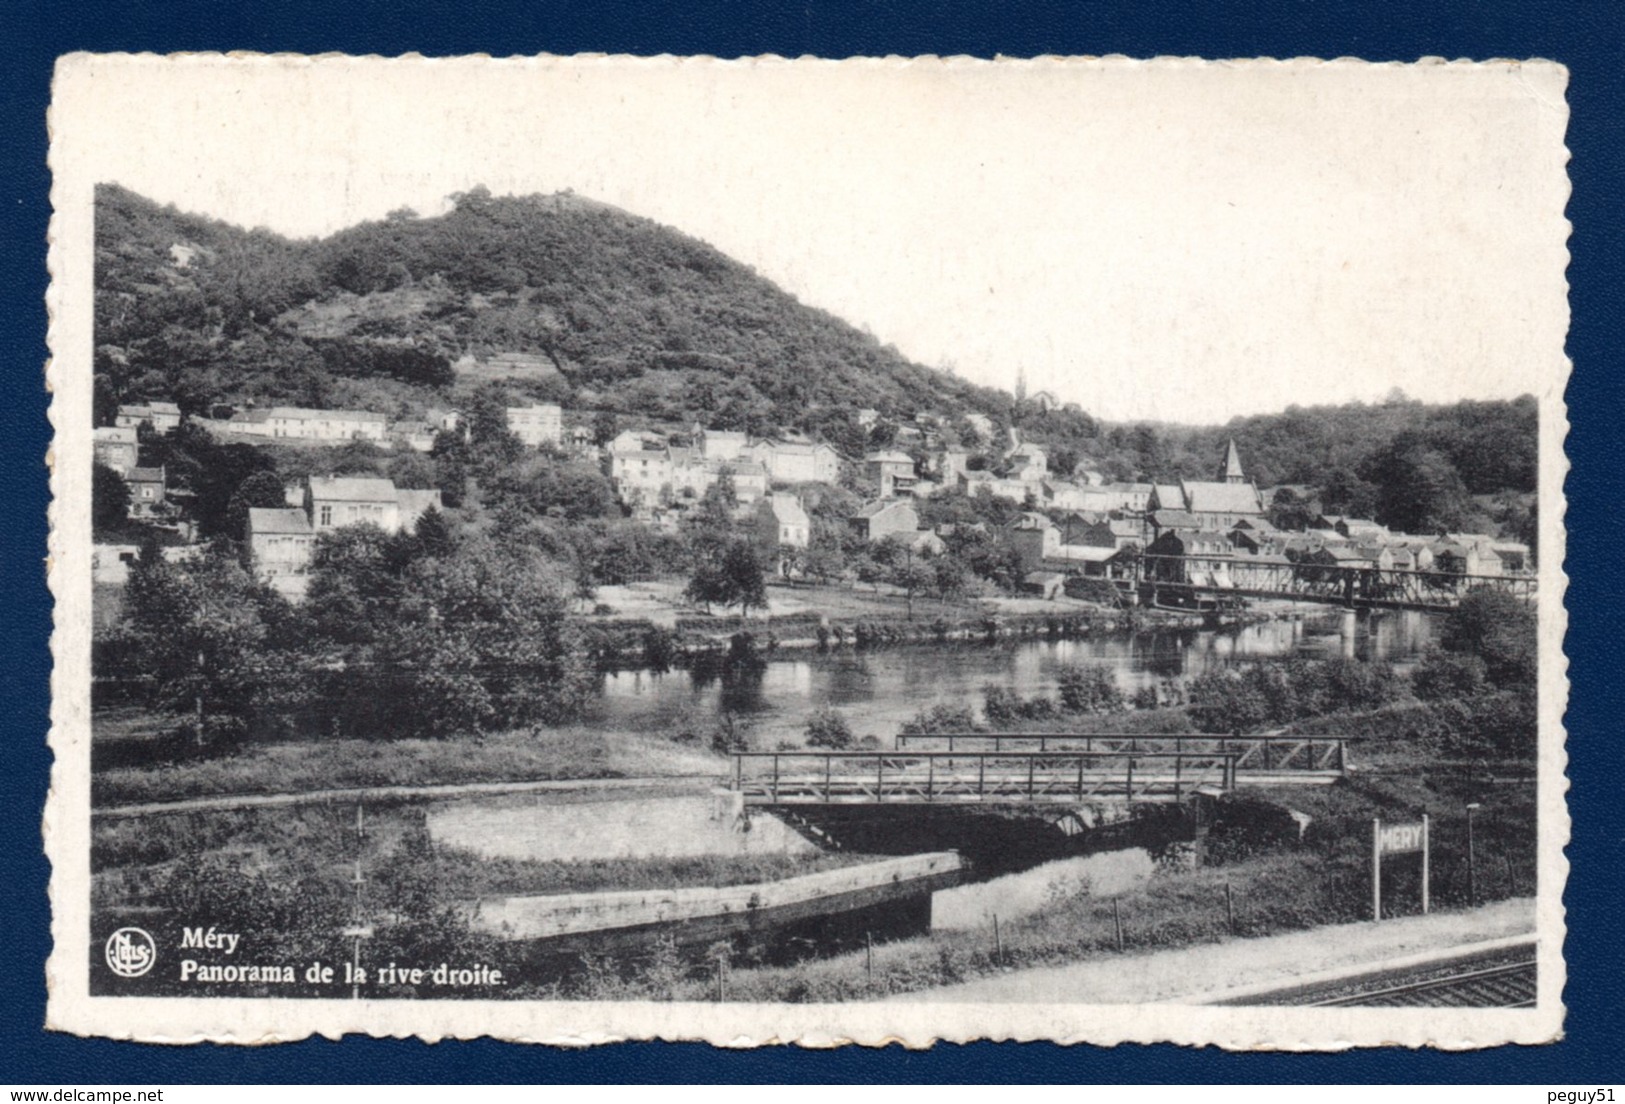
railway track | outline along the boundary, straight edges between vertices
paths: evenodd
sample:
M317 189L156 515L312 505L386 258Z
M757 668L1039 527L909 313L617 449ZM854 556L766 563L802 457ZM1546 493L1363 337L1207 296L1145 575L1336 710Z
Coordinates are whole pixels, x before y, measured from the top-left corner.
M1415 980L1382 988L1334 996L1305 1003L1318 1007L1483 1007L1516 1008L1533 1007L1536 1002L1536 962L1531 956L1528 960L1492 966L1448 976Z
M1534 1008L1537 996L1537 967L1533 943L1474 955L1367 973L1262 993L1223 1003L1315 1007L1405 1007Z

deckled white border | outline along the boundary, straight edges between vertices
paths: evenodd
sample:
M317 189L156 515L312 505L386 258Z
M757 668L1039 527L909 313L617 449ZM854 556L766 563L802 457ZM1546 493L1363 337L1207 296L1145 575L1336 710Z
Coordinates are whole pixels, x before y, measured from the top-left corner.
M623 66L638 69L708 66L936 66L956 68L1071 66L1112 70L1145 67L1372 67L1358 59L1207 62L1189 58L984 60L956 58L826 60L580 57L405 59L190 54L170 56L74 54L59 60L51 114L54 211L49 246L52 425L49 581L56 605L50 746L55 757L43 828L51 866L54 951L47 965L49 1029L139 1041L264 1043L354 1033L432 1040L483 1036L573 1046L627 1039L702 1040L730 1048L789 1042L816 1047L897 1042L920 1048L939 1040L1052 1040L1068 1043L1171 1042L1241 1049L1330 1050L1382 1044L1453 1049L1551 1041L1561 1033L1564 918L1561 895L1569 869L1563 851L1569 836L1562 720L1567 696L1563 558L1567 359L1553 349L1550 382L1540 395L1540 824L1538 892L1539 1000L1536 1010L1236 1008L1229 1007L886 1003L783 1005L466 1001L265 1000L89 997L89 735L91 362L93 229L89 190L96 181L93 157L65 158L75 120L61 110L64 82L106 81L109 66L194 68L213 65L342 66L364 76L407 65L456 67L474 80L491 67ZM1532 95L1566 118L1566 69L1551 63L1490 62L1521 70ZM1552 232L1567 237L1565 149L1529 151L1554 163ZM1566 282L1561 273L1537 273L1566 304ZM1475 64L1425 58L1416 65L1449 68ZM127 88L106 87L99 95L130 94Z

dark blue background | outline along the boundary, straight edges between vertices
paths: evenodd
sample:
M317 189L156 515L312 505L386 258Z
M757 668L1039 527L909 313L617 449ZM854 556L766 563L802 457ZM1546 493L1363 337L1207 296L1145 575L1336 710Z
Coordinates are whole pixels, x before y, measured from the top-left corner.
M7 593L1 605L0 783L0 1084L233 1082L648 1081L1520 1082L1569 1085L1620 1080L1622 968L1620 735L1621 689L1615 638L1621 602L1608 574L1620 567L1620 387L1621 161L1624 8L1616 4L1216 2L858 3L691 0L688 4L500 0L473 8L466 0L241 3L13 2L4 4L11 45L0 68L0 197L0 362L6 371L0 426L6 494L0 536ZM1166 1047L1062 1048L1046 1045L939 1046L930 1052L774 1049L724 1054L699 1045L639 1044L572 1052L480 1042L439 1044L359 1039L251 1049L158 1047L72 1039L43 1033L48 871L39 847L39 819L46 787L50 606L42 571L45 531L44 247L49 212L45 117L53 58L78 51L240 50L396 54L577 52L822 55L1118 53L1134 56L1358 56L1370 59L1547 57L1570 66L1572 359L1569 503L1571 812L1567 1039L1553 1046L1468 1054L1369 1052L1325 1056L1237 1055Z

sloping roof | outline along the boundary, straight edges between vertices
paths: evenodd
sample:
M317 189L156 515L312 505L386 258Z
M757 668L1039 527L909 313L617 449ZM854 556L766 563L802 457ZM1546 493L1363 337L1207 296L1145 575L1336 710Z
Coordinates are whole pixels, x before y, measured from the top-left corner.
M1153 484L1153 491L1158 501L1159 506L1165 509L1183 509L1186 504L1186 497L1183 488L1174 484Z
M248 532L255 535L311 535L313 531L304 510L288 508L250 508L248 512Z
M264 420L268 418L277 418L299 420L351 420L369 422L388 422L385 414L367 411L303 408L284 406L274 406L257 418L251 418L246 420Z
M1282 532L1265 517L1246 517L1238 520L1232 528L1250 530L1260 535L1274 535Z
M871 519L885 512L895 508L909 508L912 512L913 506L901 499L881 499L867 504L857 510L851 517L862 519Z
M1113 546L1099 546L1067 544L1045 553L1042 559L1072 562L1104 562L1117 556L1120 550Z
M768 496L767 501L780 524L803 525L810 525L810 520L800 501L793 494L775 493Z
M1168 529L1158 537L1157 544L1168 538L1177 539L1188 552L1195 552L1210 556L1215 554L1230 555L1233 550L1225 532L1215 529L1191 528Z
M1102 485L1099 490L1127 494L1145 494L1149 495L1154 488L1154 484L1133 482L1115 482Z
M1010 525L1010 529L1021 530L1040 530L1057 528L1055 523L1045 515L1034 512L1027 512L1019 515Z
M431 508L438 510L442 508L441 492L438 488L422 489L403 489L396 490L397 499L401 512L405 515L416 517Z
M123 476L129 482L153 482L160 483L164 482L165 474L163 467L133 467Z
M1222 478L1227 481L1242 482L1245 478L1236 444L1233 438L1228 443L1224 462Z
M1185 481L1182 485L1188 509L1193 512L1234 513L1262 514L1263 510L1262 501L1253 484Z
M768 474L766 467L755 461L714 461L707 461L707 465L716 465L716 470L720 471L725 468L735 476L746 476L751 477L760 476L765 478Z
M344 501L397 502L397 491L392 481L388 479L367 477L337 477L312 476L308 484L313 498L335 499Z
M138 440L138 434L136 429L132 427L97 427L94 431L94 440L98 442L135 444Z
M913 465L914 461L908 454L895 450L887 450L869 454L864 457L866 463L897 463Z
M152 401L147 404L150 410L157 413L180 415L180 410L177 404L171 401L160 400Z
M1328 544L1320 550L1319 555L1327 556L1339 562L1371 562L1372 557L1367 555L1362 550L1346 545L1332 545Z
M1153 526L1159 529L1199 529L1203 528L1201 520L1190 512L1176 509L1164 509L1153 512L1150 516Z

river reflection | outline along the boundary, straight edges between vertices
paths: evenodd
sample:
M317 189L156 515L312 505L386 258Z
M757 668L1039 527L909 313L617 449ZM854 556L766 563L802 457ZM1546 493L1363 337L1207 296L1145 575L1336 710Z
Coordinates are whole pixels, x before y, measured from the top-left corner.
M1212 668L1245 661L1297 655L1322 659L1347 654L1388 660L1404 668L1434 640L1436 626L1432 615L1413 612L1383 612L1359 615L1351 638L1343 633L1342 613L1334 611L1232 629L1161 631L1066 640L1033 640L992 644L911 645L866 652L795 653L771 660L760 670L721 677L680 670L661 674L633 670L605 675L589 723L624 731L662 731L680 724L707 726L725 711L750 719L761 747L801 734L810 711L828 705L841 711L857 734L887 739L922 709L938 704L979 709L983 686L994 683L1027 696L1056 693L1059 670L1072 663L1111 667L1125 695L1166 682L1181 682Z

